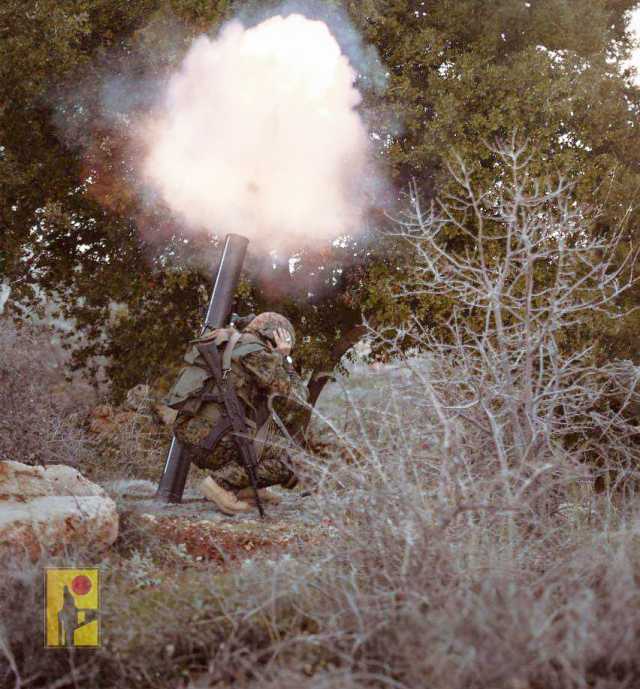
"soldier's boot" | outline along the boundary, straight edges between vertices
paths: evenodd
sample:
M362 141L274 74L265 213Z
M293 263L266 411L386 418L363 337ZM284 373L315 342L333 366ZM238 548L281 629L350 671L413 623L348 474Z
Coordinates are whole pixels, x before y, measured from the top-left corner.
M258 496L263 504L271 504L275 505L281 503L281 498L275 494L271 492L266 488L258 489ZM238 490L237 497L241 500L255 502L255 496L252 487L248 487Z
M213 502L220 511L229 516L252 511L252 506L248 503L239 499L231 492L226 490L218 484L209 476L202 481L199 486L199 490L204 497Z

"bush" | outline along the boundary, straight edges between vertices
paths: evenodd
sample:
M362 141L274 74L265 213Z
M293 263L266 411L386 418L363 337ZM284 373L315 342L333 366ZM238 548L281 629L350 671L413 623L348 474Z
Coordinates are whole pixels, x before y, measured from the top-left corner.
M64 374L64 359L52 341L53 334L50 328L25 324L18 328L8 319L0 319L0 454L0 460L12 460L30 464L62 463L76 465L80 462L86 449L86 437L79 424L96 396L93 390L84 384L69 381Z
M517 470L530 479L539 474L587 465L593 477L614 474L620 484L637 480L640 454L637 414L640 407L640 369L630 361L611 359L599 344L600 337L633 310L625 307L625 297L635 282L634 269L639 250L629 245L626 227L612 228L607 235L597 230L597 210L576 205L569 186L563 179L544 185L530 172L531 157L514 143L494 149L499 162L495 184L487 189L474 188L467 166L461 160L452 172L456 187L451 196L423 211L414 193L414 211L399 232L415 249L415 271L401 291L404 296L449 300L451 316L439 330L416 318L399 331L373 334L379 342L400 351L407 343L429 354L420 382L426 400L450 435L457 425L473 426L485 439L485 452L498 454L502 474Z
M96 429L94 418L91 439L91 454L84 459L81 469L92 480L103 483L107 481L148 480L157 482L160 478L172 436L171 427L162 425L148 414L140 411L124 411L116 412L105 404L96 409L108 409L112 416L105 420L97 419L106 423L103 430Z
M135 523L123 531L124 542L103 561L104 646L100 651L75 655L39 653L40 641L32 627L40 612L41 569L33 569L28 589L25 568L2 580L0 595L13 660L23 679L42 672L41 687L66 677L58 686L73 686L73 662L79 670L78 682L108 687L171 687L181 679L198 678L196 686L228 686L246 680L273 687L430 687L434 689L586 689L631 686L640 671L640 624L638 620L640 555L634 506L617 506L605 495L582 494L566 471L561 485L565 503L542 504L533 491L521 490L510 503L508 490L529 480L518 468L505 476L496 453L476 456L478 430L471 425L447 432L425 397L415 370L427 364L419 358L379 375L375 393L348 410L357 421L352 434L341 434L341 453L323 464L306 467L319 483L317 492L300 509L319 510L329 524L320 546L307 550L299 548L276 560L257 556L230 570L190 561ZM23 622L7 613L19 593ZM343 390L348 397L359 397L347 380ZM543 489L555 489L551 471ZM15 676L7 665L4 683Z
M189 562L176 550L169 552L152 532L130 527L128 541L105 560L105 646L92 656L83 655L82 676L74 678L75 656L56 655L55 672L35 650L39 640L30 633L10 633L12 603L24 587L24 573L0 580L0 618L4 625L5 682L39 676L32 684L63 686L86 681L104 687L170 687L182 679L194 686L252 686L300 689L380 687L447 689L610 689L636 686L640 675L640 550L633 480L625 497L590 491L596 470L588 463L594 451L627 478L635 476L638 460L637 429L627 411L637 400L633 366L616 360L597 366L588 347L571 350L565 345L596 309L615 317L626 264L616 239L594 246L580 213L561 193L529 194L504 182L499 195L475 195L460 174L463 190L451 214L420 216L408 235L416 245L417 289L448 289L455 306L450 332L440 338L418 321L392 333L371 331L372 339L397 348L393 367L342 383L343 405L315 415L314 423L333 436L335 452L322 462L298 452L297 460L317 489L300 507L323 518L319 546L294 548L281 558L255 557L230 570ZM473 217L492 234L470 233L471 242L492 244L491 259L482 264L483 246L454 256L438 242L451 217ZM406 356L407 338L424 353ZM34 596L22 596L26 606L38 605ZM505 156L519 169L515 150ZM529 268L542 282L530 282Z

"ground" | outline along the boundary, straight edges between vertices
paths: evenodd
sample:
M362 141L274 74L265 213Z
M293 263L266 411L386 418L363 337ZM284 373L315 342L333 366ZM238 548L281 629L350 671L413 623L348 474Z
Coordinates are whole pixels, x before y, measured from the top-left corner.
M292 491L275 488L269 489L282 499L279 505L265 504L265 518L261 519L257 511L230 517L223 514L198 494L197 485L204 473L192 466L182 504L165 504L154 499L158 481L135 478L135 469L127 465L127 473L131 479L103 479L97 480L117 502L122 521L123 539L127 538L132 527L143 531L145 539L164 540L178 545L183 544L189 556L198 560L229 564L249 555L267 551L274 553L290 552L301 546L316 544L332 536L331 517L316 496L304 485ZM313 424L314 440L320 447L331 446L333 432L330 426L342 434L354 421L348 411L354 407L346 400L344 382L333 382L326 387L317 406L319 417ZM355 367L349 382L349 399L359 401L372 393L377 375L389 376L389 372ZM155 467L149 465L148 459L141 460L143 477L159 473L160 461L168 446L166 438L164 444L155 441L149 455L153 457ZM125 422L139 429L124 433L139 444L141 424L148 424L147 417L136 418L132 412L120 412L121 417L128 413Z
M97 553L95 545L27 567L17 565L0 582L0 643L5 619L10 621L11 656L4 672L0 652L0 685L14 685L17 671L24 686L184 689L227 687L251 689L362 689L377 686L498 689L614 689L639 686L640 526L636 495L583 494L580 474L563 488L552 476L540 491L555 502L536 503L520 489L519 475L503 477L497 457L476 443L475 428L457 428L451 439L459 462L444 462L448 452L421 400L420 381L398 365L355 370L349 379L329 385L319 403L315 440L336 450L314 458L318 490L305 497L310 481L293 491L276 490L283 502L267 506L264 520L255 512L228 518L197 494L201 472L192 467L182 505L159 504L154 498L171 435L150 416L131 414L116 425L108 414L103 434L83 457L82 467L117 501L121 534L111 547ZM42 565L56 566L100 565L102 646L95 651L44 654L37 634L43 609ZM450 494L450 468L461 468L454 494ZM506 489L521 491L511 504L505 500Z
M150 482L139 481L131 485L131 492L124 493L127 484L106 484L107 491L117 495L124 537L131 528L145 531L149 538L155 538L183 546L190 557L197 561L211 561L225 566L262 551L269 552L271 556L303 546L320 543L323 539L332 537L331 521L323 512L314 495L303 497L301 493L272 489L282 499L279 505L270 504L265 506L265 516L262 520L256 511L231 517L220 512L192 488L186 490L181 504L167 504L157 501L153 496L156 486Z

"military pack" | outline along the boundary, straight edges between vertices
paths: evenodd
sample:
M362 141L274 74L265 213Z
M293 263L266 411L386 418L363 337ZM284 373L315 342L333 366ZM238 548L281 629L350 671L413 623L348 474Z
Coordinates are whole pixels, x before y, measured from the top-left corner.
M226 347L223 359L223 367L232 368L235 372L242 358L248 354L266 349L266 346L259 337L251 333L240 333L233 327L214 330L192 341L192 345L187 352L184 359L186 365L181 370L175 383L165 399L165 403L172 408L187 411L195 415L202 403L202 396L211 377L211 373L197 347L213 343L219 348L228 344L230 340L237 340L230 352Z

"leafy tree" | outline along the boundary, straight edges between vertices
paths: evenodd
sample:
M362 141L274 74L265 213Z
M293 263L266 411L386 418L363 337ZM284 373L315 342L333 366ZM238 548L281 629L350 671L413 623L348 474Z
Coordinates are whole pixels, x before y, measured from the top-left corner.
M397 111L404 102L401 136L383 128L380 136L398 188L403 190L413 179L426 204L435 195L446 196L452 189L447 167L454 153L471 163L469 173L475 183L486 188L497 181L499 163L490 143L510 139L514 131L536 151L530 173L539 177L560 174L573 181L575 200L600 209L596 230L607 234L624 222L631 241L636 241L638 177L638 91L621 65L628 55L627 14L635 2L510 2L383 2L349 3L349 8L367 39L375 44L391 73L388 91L372 106L380 112ZM395 246L392 262L382 258L372 263L367 277L364 304L372 311L400 321L413 312L437 325L451 312L446 297L396 300L398 264L405 275L415 257ZM617 332L599 333L608 353L636 357L639 351L632 335L637 325L630 316ZM449 231L452 246L463 241L460 232ZM639 295L629 293L625 299L635 301Z
M269 12L277 3L194 0L132 0L124 4L113 0L5 0L0 10L0 207L2 268L12 287L11 304L18 313L20 303L36 308L41 290L56 299L62 315L74 319L83 341L75 344L74 365L88 368L98 355L108 356L108 369L116 398L142 378L154 380L178 360L185 341L197 326L205 302L217 249L216 239L185 244L176 221L161 209L149 210L132 190L132 152L123 145L122 122L104 115L105 75L119 74L141 88L131 90L130 110L145 106L148 86L178 60L195 34L213 30L241 9L245 14ZM637 123L638 93L619 66L628 53L627 12L636 4L630 0L459 1L347 0L319 4L317 12L331 15L339 38L348 44L344 15L378 52L388 73L387 90L374 89L365 71L359 76L367 115L378 144L378 156L393 185L392 213L401 213L411 180L427 199L448 190L445 165L454 150L473 163L471 174L482 184L495 174L493 153L483 144L517 131L541 152L534 173L563 172L576 182L576 197L602 206L599 231L607 232L625 218L633 240L640 146ZM274 269L270 257L254 257L242 288L239 309L280 309L294 320L301 333L300 361L312 373L311 392L315 399L327 379L316 374L331 370L361 335L361 312L378 323L399 321L413 310L436 321L447 314L446 300L396 300L398 285L411 266L412 257L405 246L382 232L391 224L381 212L371 212L365 237L319 253L301 252L296 271L290 273L286 259ZM636 352L628 331L621 331L609 344L612 351Z

